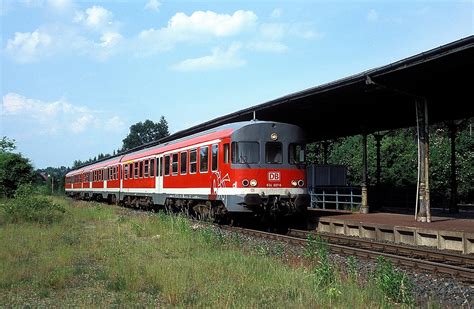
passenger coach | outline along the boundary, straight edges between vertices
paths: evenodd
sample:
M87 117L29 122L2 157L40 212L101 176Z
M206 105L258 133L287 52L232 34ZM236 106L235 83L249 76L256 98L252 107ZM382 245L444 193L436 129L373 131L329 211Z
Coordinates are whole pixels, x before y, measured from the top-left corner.
M69 172L66 176L66 194L80 198L102 200L138 207L158 205L163 205L176 208L185 208L198 213L205 213L211 211L218 214L229 212L235 213L244 212L290 214L306 209L309 204L309 197L307 193L304 163L304 147L305 141L303 132L298 126L282 123L258 121L251 121L229 124L173 141L117 156Z

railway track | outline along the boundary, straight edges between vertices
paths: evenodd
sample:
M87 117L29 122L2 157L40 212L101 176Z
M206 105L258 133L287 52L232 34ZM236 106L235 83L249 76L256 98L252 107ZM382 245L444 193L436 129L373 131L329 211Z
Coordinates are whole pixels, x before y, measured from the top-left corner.
M443 252L415 247L411 247L398 244L383 243L337 235L321 234L315 232L298 230L292 230L286 235L275 234L262 231L237 227L221 226L221 228L247 235L282 241L293 244L305 246L308 242L308 235L319 236L321 240L325 241L332 253L355 256L360 258L373 259L382 256L399 266L404 266L409 268L452 276L459 280L471 283L474 283L474 256L470 255L464 255L447 252Z

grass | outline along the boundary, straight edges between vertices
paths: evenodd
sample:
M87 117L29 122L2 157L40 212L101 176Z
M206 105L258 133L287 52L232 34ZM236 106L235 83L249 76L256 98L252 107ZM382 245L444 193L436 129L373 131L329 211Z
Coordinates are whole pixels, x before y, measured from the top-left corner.
M351 307L361 308L393 306L381 289L371 289L363 286L356 276L345 276L327 257L327 250L315 243L302 262L289 263L282 260L283 250L280 244L273 248L262 245L251 246L238 235L228 237L209 227L196 228L185 218L157 213L133 213L126 209L95 203L75 202L58 197L50 197L50 201L65 209L64 218L49 223L39 222L25 222L13 223L4 219L6 212L0 213L0 307L7 306L75 306L84 307L123 306L238 307ZM3 201L3 208L11 201Z

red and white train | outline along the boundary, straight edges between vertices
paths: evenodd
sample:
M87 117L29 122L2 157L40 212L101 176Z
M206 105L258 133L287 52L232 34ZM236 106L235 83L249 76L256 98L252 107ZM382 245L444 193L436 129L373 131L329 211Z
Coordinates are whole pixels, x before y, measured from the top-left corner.
M250 121L228 124L189 136L121 155L71 171L66 176L65 190L68 195L86 199L106 200L131 206L145 206L162 205L192 210L198 213L212 212L216 214L245 212L281 214L293 214L306 209L310 201L306 186L306 173L304 165L304 133L301 128L291 124L261 121Z

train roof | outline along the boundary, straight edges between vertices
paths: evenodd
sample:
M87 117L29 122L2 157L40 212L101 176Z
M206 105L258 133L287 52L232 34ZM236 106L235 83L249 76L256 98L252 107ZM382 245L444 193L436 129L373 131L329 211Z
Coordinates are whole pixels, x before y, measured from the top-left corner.
M184 137L173 139L173 136L181 133L179 132L154 142L139 146L125 153L121 153L115 156L107 158L107 159L82 166L77 169L73 170L66 174L67 177L86 172L99 168L109 166L114 164L131 160L155 154L173 150L174 149L182 147L190 143L194 144L209 140L218 139L229 135L236 130L246 126L265 123L277 123L279 122L268 121L250 120L252 121L236 122L227 124L200 132Z

